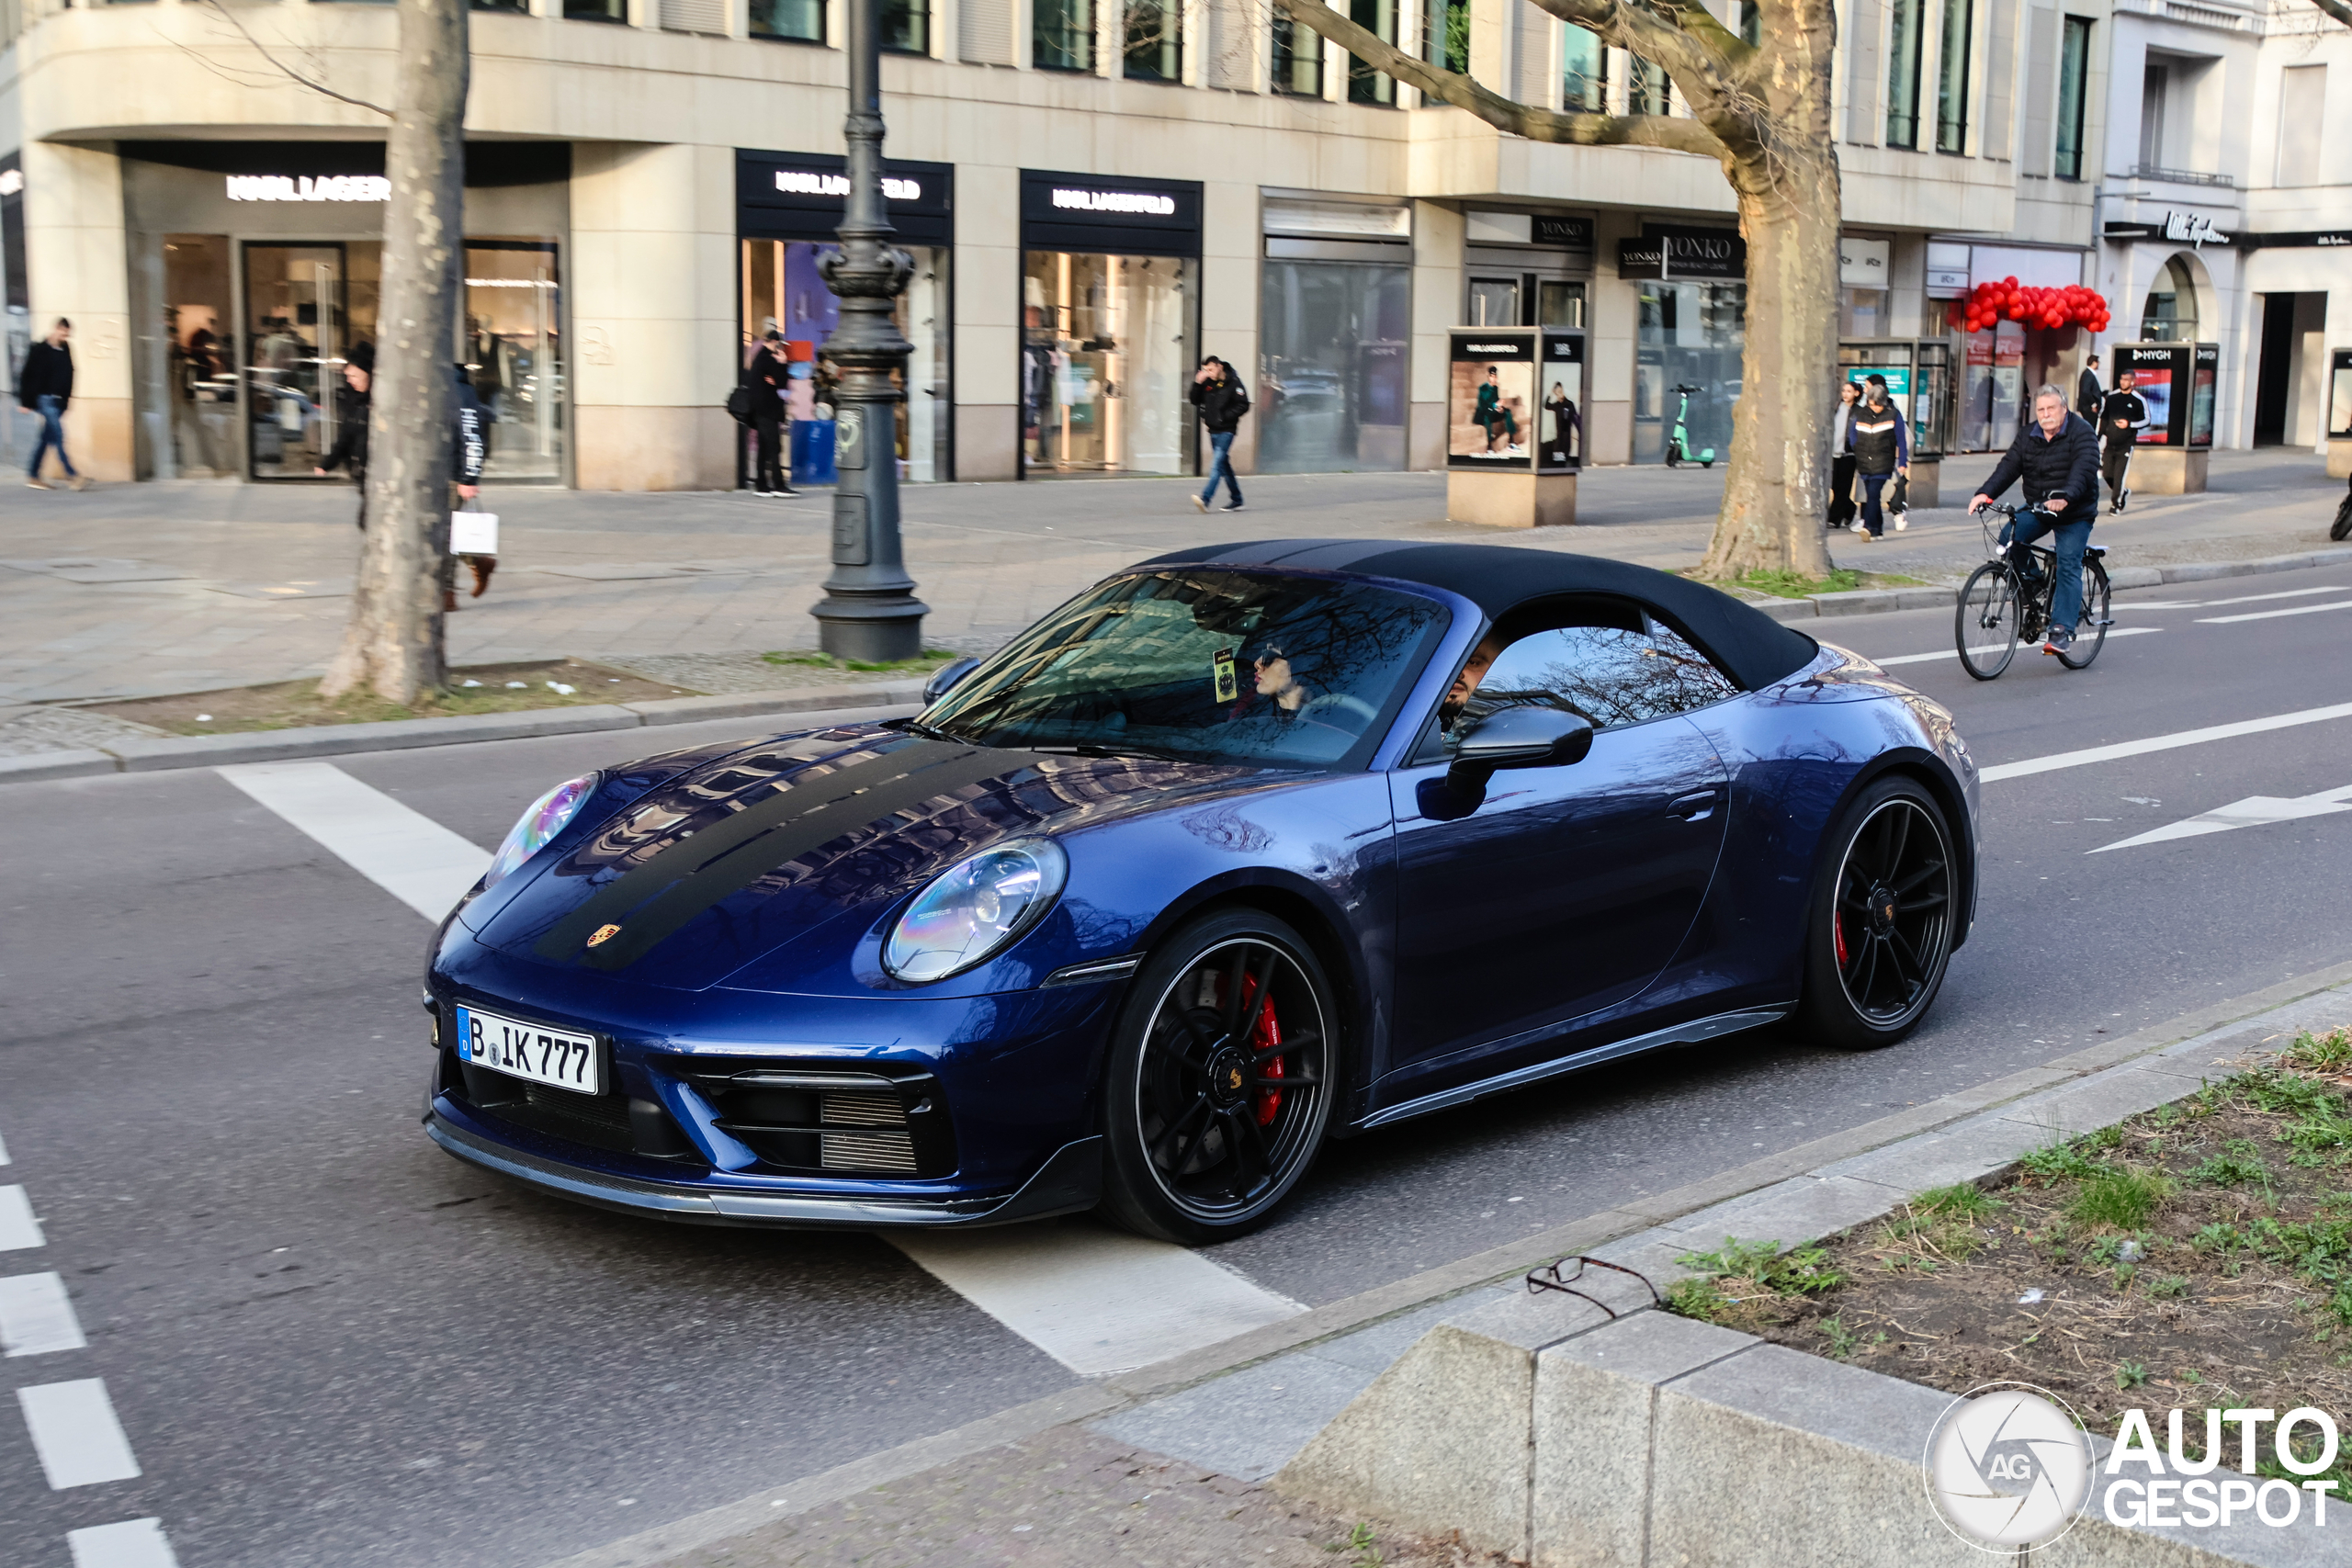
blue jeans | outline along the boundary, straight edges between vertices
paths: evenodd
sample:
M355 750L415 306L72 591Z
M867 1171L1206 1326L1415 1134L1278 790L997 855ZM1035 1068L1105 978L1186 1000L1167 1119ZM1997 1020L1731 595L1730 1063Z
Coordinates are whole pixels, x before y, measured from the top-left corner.
M1228 489L1231 505L1238 506L1242 503L1242 497L1230 461L1230 452L1237 432L1211 432L1210 436L1212 457L1207 481L1199 497L1204 507L1214 499L1220 477Z
M2056 580L2051 616L2052 626L2074 631L2083 609L2082 558L2094 525L2092 516L2068 522L2038 510L2010 522L2001 531L2013 566L2022 573L2031 563L2027 546L2046 535L2054 535Z
M41 432L34 448L28 476L38 479L46 453L53 446L60 463L68 478L78 477L78 473L67 456L62 425L62 400L54 395L41 394L36 400L35 411L41 422Z
M1891 473L1858 475L1863 488L1863 499L1860 510L1860 519L1865 529L1874 536L1883 536L1884 517L1881 500L1883 489L1894 476Z

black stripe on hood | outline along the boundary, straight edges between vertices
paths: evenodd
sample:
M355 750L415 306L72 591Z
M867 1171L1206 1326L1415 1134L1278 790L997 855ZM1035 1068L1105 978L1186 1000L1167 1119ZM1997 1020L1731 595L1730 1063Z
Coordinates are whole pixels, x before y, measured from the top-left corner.
M698 916L794 859L858 828L942 795L1035 764L1038 758L1028 752L920 740L817 778L805 778L709 829L675 841L601 888L553 926L533 947L538 957L559 962L575 959L606 971L626 968ZM598 948L584 947L590 933L616 922L622 930Z

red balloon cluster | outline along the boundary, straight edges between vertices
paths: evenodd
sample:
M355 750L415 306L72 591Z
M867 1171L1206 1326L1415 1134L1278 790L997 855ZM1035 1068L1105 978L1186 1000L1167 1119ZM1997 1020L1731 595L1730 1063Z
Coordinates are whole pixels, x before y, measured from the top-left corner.
M2107 331L2109 323L2109 306L2101 295L2079 285L2057 288L2021 287L2014 276L2002 280L1981 283L1965 298L1951 301L1947 310L1950 323L1972 333L1991 329L2003 320L2018 322L2029 328L2052 330L2079 323L2096 333Z

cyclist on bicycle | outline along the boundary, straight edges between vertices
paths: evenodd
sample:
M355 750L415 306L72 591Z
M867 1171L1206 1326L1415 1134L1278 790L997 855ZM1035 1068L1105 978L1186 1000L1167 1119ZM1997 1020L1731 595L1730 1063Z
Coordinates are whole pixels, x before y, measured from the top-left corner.
M2012 483L2022 480L2022 493L2032 510L2005 525L2000 535L2013 567L2022 577L2031 570L2030 543L2045 534L2055 534L2056 583L2043 652L2055 655L2072 647L2073 629L2083 610L2081 559L2098 513L2099 457L2097 435L2086 420L2069 411L2064 394L2056 386L2045 384L2036 393L2034 421L2023 427L1984 486L1970 503L1971 514L1989 505Z

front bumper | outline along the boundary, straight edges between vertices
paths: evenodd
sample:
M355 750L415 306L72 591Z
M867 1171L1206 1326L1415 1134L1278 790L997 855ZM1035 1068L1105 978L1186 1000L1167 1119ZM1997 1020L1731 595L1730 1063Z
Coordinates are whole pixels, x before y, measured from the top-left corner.
M1101 1192L1101 1138L1077 1139L1058 1148L1022 1187L1008 1194L987 1197L919 1200L765 1194L631 1178L549 1159L478 1135L450 1121L436 1103L424 1119L428 1135L447 1152L469 1163L506 1175L549 1194L605 1209L692 1224L808 1229L944 1228L1001 1224L1076 1212L1092 1207Z

